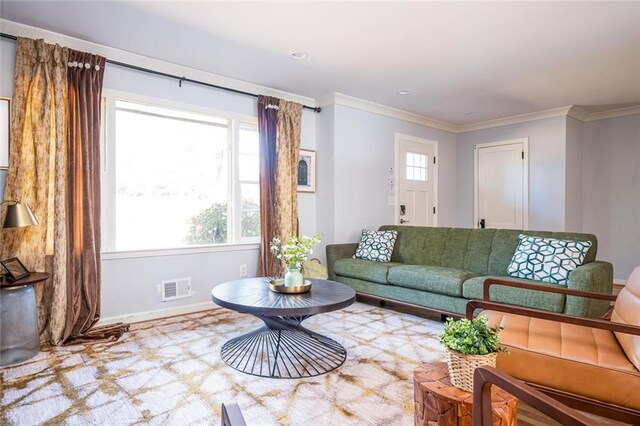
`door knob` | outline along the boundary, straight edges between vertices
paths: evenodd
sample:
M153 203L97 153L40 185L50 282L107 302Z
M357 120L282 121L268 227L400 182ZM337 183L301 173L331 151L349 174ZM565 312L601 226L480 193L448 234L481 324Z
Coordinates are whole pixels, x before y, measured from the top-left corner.
M485 228L485 219L480 219L479 224L480 228L483 229Z
M405 220L401 218L400 220L400 224L408 223L410 222L409 220Z

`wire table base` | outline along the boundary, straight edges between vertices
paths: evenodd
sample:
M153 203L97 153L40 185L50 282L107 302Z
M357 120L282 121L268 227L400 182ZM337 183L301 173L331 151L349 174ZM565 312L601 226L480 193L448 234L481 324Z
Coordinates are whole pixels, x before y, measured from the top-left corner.
M255 315L266 324L256 330L228 341L222 346L221 355L223 361L233 368L244 373L262 377L275 378L300 378L318 376L334 370L344 363L347 353L343 346L334 340L304 328L301 323L312 315L295 317L275 316L263 316Z

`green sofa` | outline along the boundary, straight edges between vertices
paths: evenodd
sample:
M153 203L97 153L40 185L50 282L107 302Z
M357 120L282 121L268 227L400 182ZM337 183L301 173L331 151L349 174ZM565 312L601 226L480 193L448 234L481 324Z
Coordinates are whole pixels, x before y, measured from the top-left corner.
M597 238L591 234L561 232L398 226L382 226L379 230L397 230L398 234L390 263L383 263L352 258L358 243L328 245L326 249L328 270L330 279L349 285L359 293L385 300L394 300L424 307L437 312L464 315L467 301L471 299L482 299L483 283L486 278L506 278L515 281L551 286L555 284L509 277L506 271L518 244L518 234L523 234L563 239L591 241L592 245L586 255L584 264L570 273L568 288L573 289L611 294L613 286L613 267L609 262L596 261ZM491 290L491 299L498 302L579 316L600 316L608 309L608 302L560 294L513 288L494 286Z

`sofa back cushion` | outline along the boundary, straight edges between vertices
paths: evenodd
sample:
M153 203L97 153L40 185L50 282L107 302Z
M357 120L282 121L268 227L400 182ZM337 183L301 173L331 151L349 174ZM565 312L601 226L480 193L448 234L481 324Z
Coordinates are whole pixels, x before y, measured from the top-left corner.
M466 270L478 273L482 275L489 275L488 270L489 260L491 253L492 246L496 231L495 229L473 229L470 233L467 245L467 250L465 256L463 268Z
M431 227L422 227L404 226L386 225L379 228L381 230L394 230L398 231L398 235L392 256L391 261L412 265L423 265L440 266L441 261L446 239L448 232L451 228Z
M621 291L617 298L611 320L617 322L640 326L640 265L630 275L625 286ZM622 333L615 333L618 341L629 359L635 366L640 371L640 336L638 336Z
M379 230L397 230L398 234L391 261L412 265L419 265L440 266L461 269L483 275L507 276L507 269L518 244L518 235L522 234L581 241L589 241L593 244L585 256L584 263L590 263L596 259L597 247L597 238L591 234L559 232L456 228L436 227L424 227L389 225L383 225Z

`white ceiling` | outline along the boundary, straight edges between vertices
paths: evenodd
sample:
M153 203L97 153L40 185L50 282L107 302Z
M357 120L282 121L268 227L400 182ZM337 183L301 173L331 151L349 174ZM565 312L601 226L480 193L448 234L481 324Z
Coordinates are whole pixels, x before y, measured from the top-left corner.
M0 14L2 18L156 58L314 98L338 92L457 124L464 124L570 105L581 105L593 111L640 103L640 2L612 2L410 3L388 2L325 3L313 2L282 3L143 1L95 2L39 1L1 1ZM291 60L288 55L291 51L307 51L310 57L302 61ZM399 96L397 91L406 88L412 89L411 95Z

